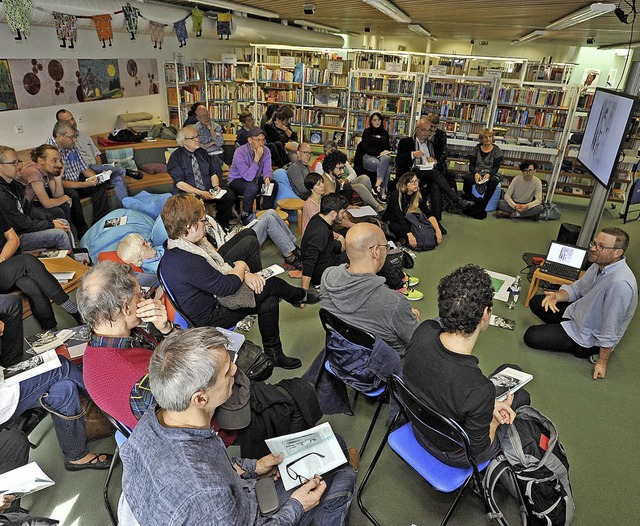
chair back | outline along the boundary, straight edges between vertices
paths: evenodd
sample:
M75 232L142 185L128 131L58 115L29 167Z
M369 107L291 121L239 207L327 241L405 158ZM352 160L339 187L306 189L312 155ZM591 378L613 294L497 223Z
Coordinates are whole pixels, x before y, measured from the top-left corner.
M129 438L132 432L132 429L117 420L108 414L103 412L103 413L107 419L115 429L121 433L124 437Z
M403 413L415 429L427 438L432 437L437 438L437 444L450 446L442 449L446 451L464 450L467 460L477 473L477 466L470 452L470 440L464 429L452 419L443 415L430 407L412 393L403 381L396 375L391 375L389 384L392 395L397 401Z
M181 327L183 330L195 326L193 322L183 313L175 297L164 279L162 271L162 258L159 263L157 273L158 279L162 286L171 304L175 310L174 323Z
M321 322L326 334L326 342L328 343L331 331L334 330L349 341L355 344L371 349L375 342L375 337L372 335L360 329L354 327L345 322L325 309L321 307L319 314Z

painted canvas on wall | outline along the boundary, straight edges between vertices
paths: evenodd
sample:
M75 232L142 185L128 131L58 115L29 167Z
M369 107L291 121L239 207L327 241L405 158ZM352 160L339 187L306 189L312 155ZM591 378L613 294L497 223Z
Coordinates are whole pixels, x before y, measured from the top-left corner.
M120 84L120 75L117 59L79 59L78 61L83 97L83 101L97 100L122 97L123 93Z
M11 77L9 69L8 61L3 58L0 62L0 111L12 110L17 109L17 104L13 86L11 81Z
M55 59L37 59L12 59L8 60L12 83L18 108L23 109L48 106L61 106L66 104L80 101L79 97L80 91L78 61L74 59L59 60Z
M160 93L159 92L158 64L156 59L118 59L120 75L120 83L124 97L140 96Z

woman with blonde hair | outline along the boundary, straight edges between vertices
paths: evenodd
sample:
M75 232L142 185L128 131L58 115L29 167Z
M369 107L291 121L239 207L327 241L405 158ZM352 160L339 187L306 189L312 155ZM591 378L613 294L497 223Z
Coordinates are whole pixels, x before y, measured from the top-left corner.
M479 144L475 146L469 158L469 172L464 178L462 198L473 202L474 206L463 211L466 215L478 219L484 219L487 214L485 210L499 183L498 173L503 156L501 149L493 143L493 130L486 128L479 133Z

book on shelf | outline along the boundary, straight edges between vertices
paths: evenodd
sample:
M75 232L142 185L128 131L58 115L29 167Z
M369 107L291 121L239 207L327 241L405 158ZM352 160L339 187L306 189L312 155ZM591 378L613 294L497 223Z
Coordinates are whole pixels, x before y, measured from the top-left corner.
M282 453L284 457L278 468L285 490L290 490L310 480L316 475L322 475L336 468L346 464L347 460L329 423L327 422L303 431L265 440L267 446L272 454L276 456Z
M496 400L501 401L506 400L508 393L514 393L526 384L533 379L533 375L522 371L507 367L501 371L489 377L496 389Z
M2 370L5 385L9 386L14 385L28 379L39 375L45 372L58 368L61 364L56 351L52 349L40 354L35 355L30 358L12 366Z
M36 462L30 462L28 464L6 472L0 475L0 495L13 495L18 499L40 490L54 485L55 483L51 478L47 476Z

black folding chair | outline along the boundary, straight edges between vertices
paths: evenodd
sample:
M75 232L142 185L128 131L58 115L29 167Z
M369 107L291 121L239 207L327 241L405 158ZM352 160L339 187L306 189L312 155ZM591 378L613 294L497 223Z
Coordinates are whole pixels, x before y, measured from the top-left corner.
M119 451L122 446L128 439L131 434L132 430L120 422L104 412L106 417L115 429L116 446L111 464L109 468L103 489L103 495L105 507L109 514L112 525L117 526L118 522L115 514L112 508L109 498L109 485L114 467L119 459Z

